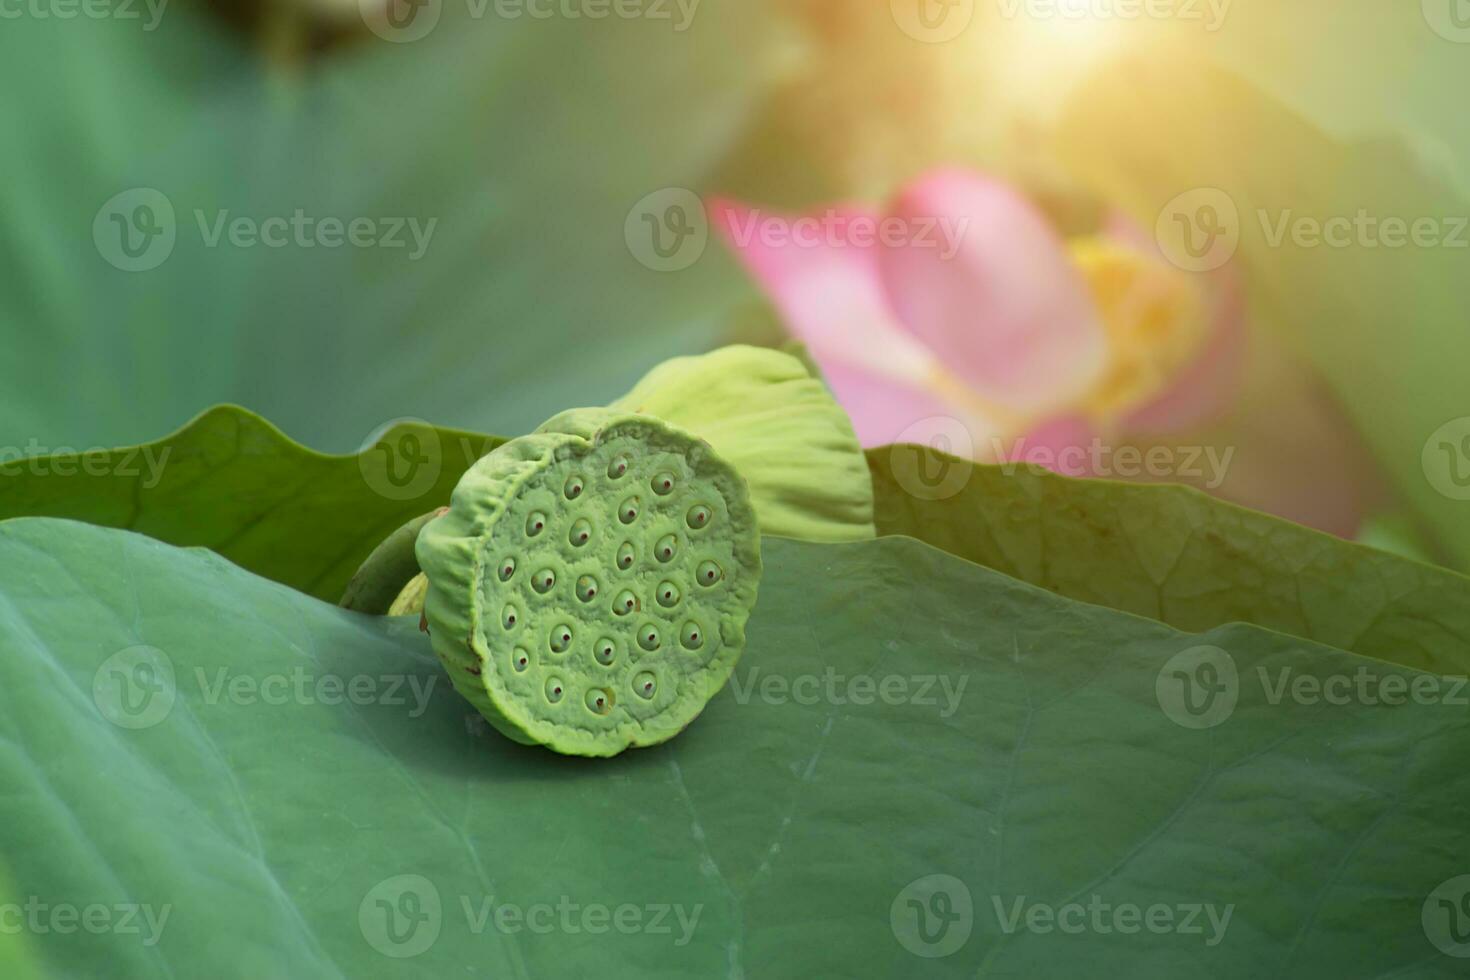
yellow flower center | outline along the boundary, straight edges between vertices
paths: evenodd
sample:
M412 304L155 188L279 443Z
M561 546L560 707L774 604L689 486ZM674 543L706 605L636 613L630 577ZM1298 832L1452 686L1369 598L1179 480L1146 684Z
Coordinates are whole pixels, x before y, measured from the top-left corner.
M1087 281L1108 341L1108 363L1099 380L1078 406L1103 427L1111 427L1120 417L1160 394L1198 351L1207 334L1206 301L1189 275L1160 259L1106 239L1091 237L1074 239L1068 246L1074 262Z

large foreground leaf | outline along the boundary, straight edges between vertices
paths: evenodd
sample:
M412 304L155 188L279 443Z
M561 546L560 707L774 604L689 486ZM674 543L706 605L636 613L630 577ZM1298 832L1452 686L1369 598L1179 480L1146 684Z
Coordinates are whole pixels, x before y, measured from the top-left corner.
M205 551L180 551L141 536L62 521L21 519L0 526L0 840L17 882L46 907L143 907L124 930L111 910L103 931L35 929L35 945L57 972L122 976L822 976L1453 977L1464 962L1446 955L1470 833L1458 817L1470 803L1463 752L1470 716L1438 679L1244 625L1189 636L1144 619L1066 600L903 538L837 546L767 540L767 575L736 679L687 733L665 746L594 764L508 743L468 717L412 623L351 615L250 574ZM1401 706L1271 695L1277 680L1359 677L1438 693ZM1191 716L1177 678L1207 661L1220 670L1216 692ZM1070 925L1046 930L1048 907Z

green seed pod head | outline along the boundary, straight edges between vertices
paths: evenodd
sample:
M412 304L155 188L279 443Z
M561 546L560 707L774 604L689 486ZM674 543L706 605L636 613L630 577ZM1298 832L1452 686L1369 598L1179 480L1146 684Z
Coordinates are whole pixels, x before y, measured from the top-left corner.
M626 395L609 406L614 410L647 413L709 440L715 450L741 473L747 484L764 533L838 543L875 537L872 475L849 418L825 386L798 357L779 351L737 344L698 356L675 358L658 365ZM658 499L687 499L686 512L697 503L680 492L676 471L652 470L628 493L641 497L642 506L656 506Z
M612 756L627 748L662 743L686 727L726 683L743 648L745 624L756 597L761 570L759 532L745 482L708 444L659 419L601 409L579 409L556 416L531 435L510 441L476 463L458 484L448 513L430 523L418 538L416 553L429 581L425 606L432 642L458 690L499 730L518 741L573 755Z

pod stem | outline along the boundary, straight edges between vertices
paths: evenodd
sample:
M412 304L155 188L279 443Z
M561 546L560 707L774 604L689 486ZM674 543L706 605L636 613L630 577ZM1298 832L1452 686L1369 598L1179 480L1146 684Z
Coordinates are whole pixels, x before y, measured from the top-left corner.
M411 520L393 532L378 545L356 572L339 602L339 607L374 615L386 615L403 588L421 571L415 552L415 544L420 533L427 524L448 511L448 507L442 507Z

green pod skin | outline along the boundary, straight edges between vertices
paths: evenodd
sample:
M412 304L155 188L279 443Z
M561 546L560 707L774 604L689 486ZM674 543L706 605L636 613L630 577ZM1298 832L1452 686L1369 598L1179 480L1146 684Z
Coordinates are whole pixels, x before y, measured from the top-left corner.
M664 742L687 727L728 680L743 649L745 623L755 602L761 570L759 529L744 479L705 442L657 418L602 409L580 409L560 414L531 434L505 444L472 466L455 489L449 510L422 529L415 551L429 583L424 607L433 646L457 688L494 727L518 742L543 745L562 754L601 757ZM721 573L711 585L697 582L698 570L715 565ZM677 545L672 556L656 547L672 536ZM687 516L694 509L709 516L695 527Z

